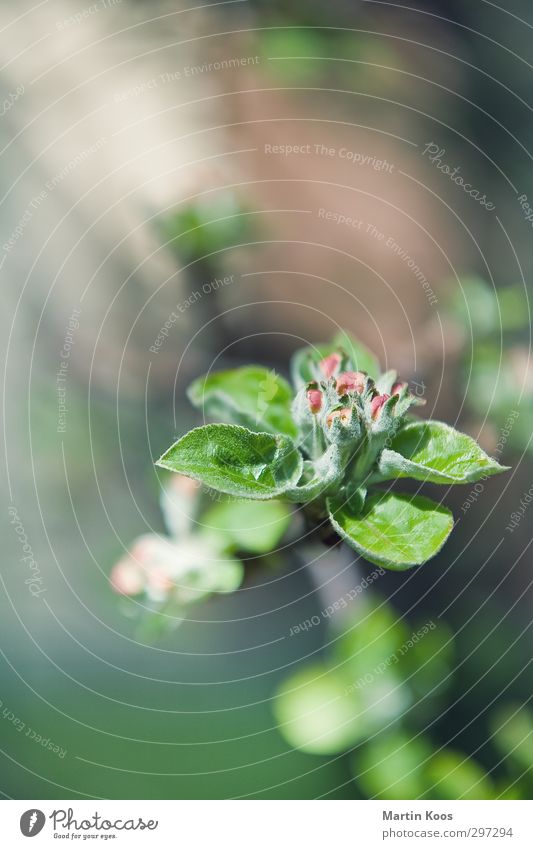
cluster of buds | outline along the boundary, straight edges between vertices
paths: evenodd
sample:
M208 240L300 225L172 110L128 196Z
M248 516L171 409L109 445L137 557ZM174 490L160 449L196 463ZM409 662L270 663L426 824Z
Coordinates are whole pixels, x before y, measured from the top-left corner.
M384 444L388 435L396 431L409 407L420 401L411 394L407 383L399 381L395 371L387 372L375 380L362 370L353 370L354 360L340 348L319 361L311 359L308 363L308 381L298 393L293 406L293 416L301 432L300 446L311 459L317 459L333 444L338 446L346 460L372 441L372 455Z

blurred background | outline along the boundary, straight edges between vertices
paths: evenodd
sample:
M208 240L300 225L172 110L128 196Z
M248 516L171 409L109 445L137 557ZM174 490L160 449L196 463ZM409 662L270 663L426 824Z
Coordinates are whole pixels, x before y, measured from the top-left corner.
M204 4L123 0L21 2L0 7L0 134L3 405L0 733L1 791L6 798L531 798L533 765L531 540L533 377L530 354L533 199L532 9L526 0L455 2L240 0ZM287 376L287 358L302 344L326 341L344 326L425 395L424 416L442 419L469 433L512 471L504 476L439 494L456 516L456 531L439 557L411 573L381 575L337 616L323 613L373 572L348 551L295 552L281 545L273 557L249 556L241 589L194 605L179 628L138 635L138 608L124 606L108 581L112 569L139 535L167 533L158 500L167 480L152 465L174 438L201 421L184 394L190 381L209 370L257 362ZM411 640L413 644L398 665L387 662Z

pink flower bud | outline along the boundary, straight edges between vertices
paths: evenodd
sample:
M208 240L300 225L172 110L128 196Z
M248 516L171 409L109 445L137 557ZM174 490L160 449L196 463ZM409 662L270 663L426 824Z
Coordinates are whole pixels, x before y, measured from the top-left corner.
M319 413L322 407L323 399L323 395L321 391L317 389L309 389L307 392L307 397L310 409L313 414Z
M374 420L378 419L381 413L381 411L384 405L389 399L391 396L387 394L382 394L384 395L379 395L372 399L371 404L371 415Z
M393 396L398 395L406 388L408 384L405 382L397 382L392 386L391 395Z
M334 353L322 360L319 364L320 369L326 378L328 379L334 376L338 369L342 360L341 354Z
M142 569L129 557L125 557L114 566L111 572L110 581L112 588L118 593L129 596L137 595L143 591L145 586L145 579Z
M344 408L335 410L328 414L326 422L328 427L331 428L335 420L339 419L344 426L350 423L352 416L352 409L348 407Z
M353 392L362 393L364 390L366 379L366 375L362 372L342 372L337 379L336 388L339 395L344 395L348 392Z

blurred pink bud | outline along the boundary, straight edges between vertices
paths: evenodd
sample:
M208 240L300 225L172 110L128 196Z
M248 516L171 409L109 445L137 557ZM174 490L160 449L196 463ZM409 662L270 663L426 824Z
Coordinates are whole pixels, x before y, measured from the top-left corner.
M366 375L362 372L342 372L337 379L336 388L339 395L343 395L349 392L363 393L366 380Z
M397 382L392 386L391 395L393 396L398 395L406 388L408 384L405 382Z
M148 588L152 593L166 595L171 589L175 585L163 568L159 567L155 567L150 569L147 575L147 584Z
M331 427L336 419L339 419L343 425L347 425L351 421L352 413L352 409L348 407L332 411L327 417L327 426Z
M334 376L339 367L342 360L341 354L334 353L322 360L319 364L321 370L325 377L329 379Z
M130 550L130 557L145 569L149 567L153 561L157 560L160 555L160 550L166 546L166 542L154 534L147 534L138 538L134 542Z
M389 399L391 396L387 394L383 394L375 397L371 402L371 415L374 420L377 420L381 414L381 411L384 405Z
M144 575L142 569L129 557L125 557L114 566L110 575L110 582L113 589L118 593L129 596L137 595L143 591L145 587Z
M313 414L317 414L321 410L323 401L323 395L321 391L317 389L309 389L307 392L307 397L310 409Z

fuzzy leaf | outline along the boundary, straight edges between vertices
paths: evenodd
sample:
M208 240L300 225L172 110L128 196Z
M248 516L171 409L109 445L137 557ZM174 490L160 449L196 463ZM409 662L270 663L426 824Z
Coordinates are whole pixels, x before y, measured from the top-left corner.
M251 432L242 426L214 424L192 430L175 443L158 461L160 467L189 476L216 490L242 498L261 499L275 498L299 481L304 461L289 437Z
M400 430L391 442L391 450L386 449L382 452L379 463L379 473L382 479L392 479L409 477L418 480L444 484L457 484L473 482L485 477L499 473L507 469L486 454L472 438L455 430L443 422L410 422Z
M291 415L292 389L286 381L274 372L259 366L247 366L242 368L209 374L194 381L188 389L188 395L193 405L202 410L206 416L228 423L241 425L258 432L282 433L292 437L297 435L297 429Z
M296 503L306 503L326 494L330 489L341 481L344 471L341 453L337 445L331 445L327 451L316 462L306 461L304 465L304 473L297 486L289 489L285 493L285 497Z
M328 500L330 519L336 531L360 554L372 563L394 570L404 570L416 565L421 565L438 553L453 528L453 517L448 509L424 497L404 495L390 492L370 494L360 514L355 514L349 504Z
M379 394L390 394L393 386L397 380L398 375L396 370L389 370L380 376L376 382L375 387Z

